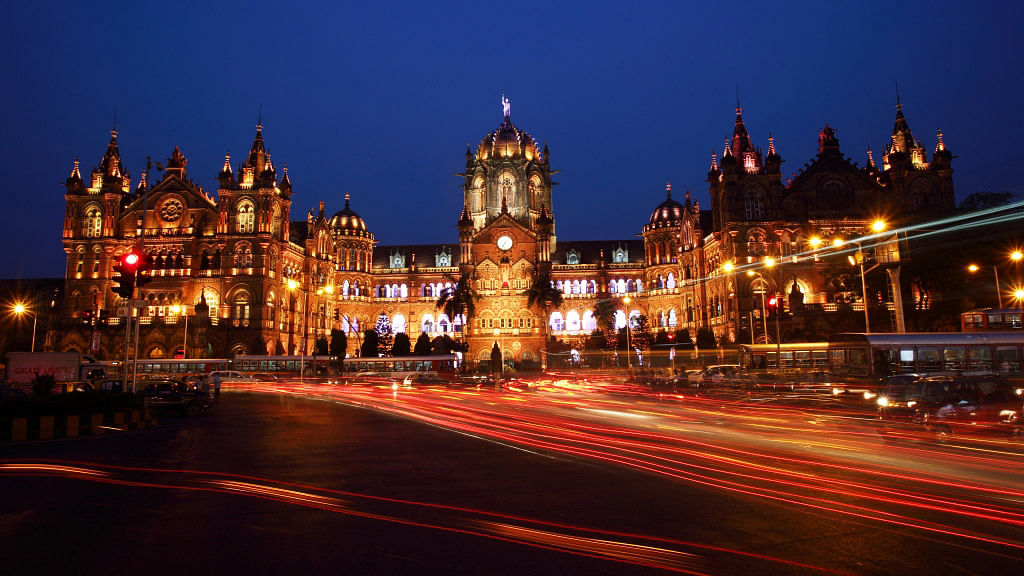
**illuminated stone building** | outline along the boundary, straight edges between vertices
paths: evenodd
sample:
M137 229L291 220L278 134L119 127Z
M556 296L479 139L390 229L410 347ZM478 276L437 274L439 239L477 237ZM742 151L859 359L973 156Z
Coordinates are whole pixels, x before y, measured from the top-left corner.
M77 159L66 185L63 241L67 259L64 315L69 328L52 336L53 348L97 351L101 357L118 358L124 351L123 315L129 304L112 293L113 265L124 251L139 246L154 259L153 279L141 288L140 356L161 357L184 351L188 357L219 357L242 353L308 354L333 328L349 332L349 353L358 348L362 330L383 326L416 339L422 333L468 339L471 361L487 359L496 341L510 363L540 363L546 333L577 345L597 327L593 312L600 299L617 301L616 326L624 327L628 317L646 316L653 331L711 328L724 345L738 340L760 293L797 287L807 304L825 303L821 266L813 259L793 259L813 237L856 236L875 214L893 215L926 206L942 210L953 208L950 156L941 139L930 163L900 111L882 165L860 168L841 155L834 131L826 125L819 138L819 154L797 175L783 183L781 159L770 137L767 157L752 145L738 107L732 139L708 172L712 209L703 211L687 192L681 202L673 199L670 185L637 239L574 241L556 237L552 171L548 149L512 123L508 101L503 98L504 112L501 124L465 155L463 208L453 223L453 243L434 245L378 245L371 226L352 209L348 194L343 208L330 216L324 205L296 220L291 213L293 191L286 165L278 172L265 145L261 124L245 159L234 168L227 154L213 194L188 178L185 155L175 147L158 182L150 184L151 167L144 171L133 189L114 131L98 167L84 181ZM439 295L466 274L479 297L473 318L449 318L434 306ZM544 272L565 296L561 307L548 311L527 308L524 292ZM723 271L724 264L755 264L767 255L782 259L781 274L753 277Z

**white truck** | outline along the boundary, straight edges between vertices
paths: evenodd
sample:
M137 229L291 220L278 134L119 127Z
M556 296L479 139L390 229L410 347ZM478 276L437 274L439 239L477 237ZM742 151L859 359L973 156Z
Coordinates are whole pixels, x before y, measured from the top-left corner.
M7 382L12 386L23 386L29 384L39 375L52 375L58 384L76 382L97 380L105 377L106 371L104 366L91 357L82 355L76 352L9 352L7 366Z

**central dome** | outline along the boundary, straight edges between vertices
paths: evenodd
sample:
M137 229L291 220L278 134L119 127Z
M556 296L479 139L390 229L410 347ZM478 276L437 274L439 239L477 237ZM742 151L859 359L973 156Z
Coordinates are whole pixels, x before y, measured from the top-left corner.
M350 196L346 192L345 201L345 207L331 217L328 224L332 231L339 233L344 233L344 231L366 232L366 225L362 218L350 208L349 204Z
M510 106L507 99L503 97L502 101L504 106L504 119L497 129L486 136L480 143L477 153L481 159L495 158L493 159L524 157L528 160L544 161L536 141L530 134L517 128L510 120Z
M682 219L683 209L683 205L671 198L671 186L667 185L667 199L657 206L653 212L650 219L650 225L654 226L673 223L677 223Z

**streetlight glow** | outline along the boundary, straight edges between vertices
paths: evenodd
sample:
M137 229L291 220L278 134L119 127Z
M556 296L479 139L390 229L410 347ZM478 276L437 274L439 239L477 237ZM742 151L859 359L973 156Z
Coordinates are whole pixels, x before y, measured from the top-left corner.
M1011 260L1015 262L1019 262L1023 257L1024 259L1024 253L1020 250L1014 250L1010 255Z
M845 242L842 238L838 238L833 239L832 243L834 247L839 247L843 246Z
M734 264L730 261L728 261L723 264L723 270L726 272L732 272L734 268Z
M812 236L808 241L812 248L816 248L820 247L823 241L822 240L819 236Z
M765 258L764 263L766 267L770 268L775 266L776 262L774 258L769 256Z
M287 282L287 288L290 290L294 290L296 289L298 284L295 280L290 278Z
M972 264L968 265L968 271L973 272L971 273L976 272L979 270L979 266L975 264Z
M879 219L872 222L871 228L875 233L881 232L885 230L888 224L883 220Z
M13 306L13 312L17 315L21 315L26 311L26 307L22 303L18 303Z

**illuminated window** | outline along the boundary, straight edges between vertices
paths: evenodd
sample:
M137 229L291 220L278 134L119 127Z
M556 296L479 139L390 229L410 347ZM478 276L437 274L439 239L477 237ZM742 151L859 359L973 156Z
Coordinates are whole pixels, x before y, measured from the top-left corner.
M76 273L81 274L84 268L85 252L84 248L81 247L76 250L77 254Z
M597 329L596 320L591 310L588 310L583 313L581 325L583 330L586 331L591 332Z
M422 316L421 321L421 332L431 334L434 330L434 319L432 314L427 313Z
M670 272L668 276L666 284L666 289L667 287L670 291L676 287L676 283L675 279L674 274Z
M560 311L553 311L550 317L549 324L553 331L561 331L565 329L563 317Z
M572 310L567 313L566 318L566 330L573 331L580 331L580 317L578 311Z
M613 263L628 263L628 252L625 248L619 247L613 253Z
M574 250L570 250L567 255L566 260L567 265L579 265L579 253Z
M762 219L762 203L760 193L749 191L744 194L744 209L745 219L748 221L756 221Z
M83 221L83 228L82 232L85 237L97 237L101 236L102 230L102 212L98 207L92 206L87 209Z
M254 230L254 205L250 200L246 199L239 203L236 210L236 233L252 233Z

